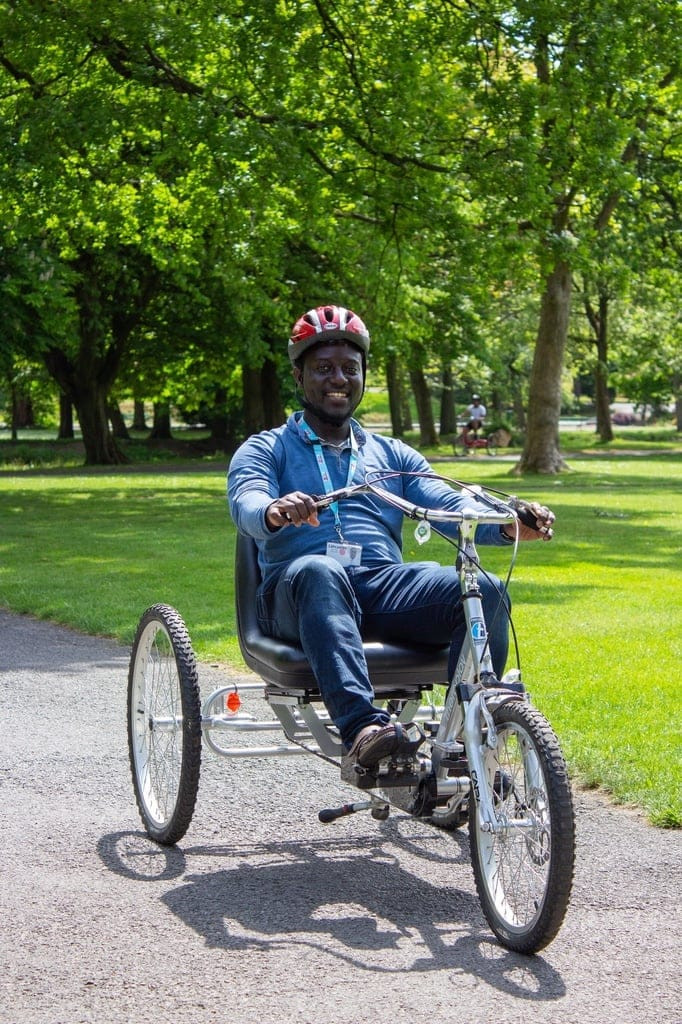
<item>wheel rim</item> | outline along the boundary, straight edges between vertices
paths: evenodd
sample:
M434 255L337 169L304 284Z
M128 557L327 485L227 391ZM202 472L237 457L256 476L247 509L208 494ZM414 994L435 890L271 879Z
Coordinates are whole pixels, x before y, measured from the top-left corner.
M548 888L551 859L551 821L546 782L534 745L525 730L515 723L504 724L498 731L497 749L487 751L486 768L492 786L497 819L510 827L498 833L478 832L481 872L483 881L496 912L511 930L526 931L540 915Z
M181 691L175 656L170 638L161 623L153 622L146 627L140 639L133 680L133 699L131 703L131 726L135 770L141 801L150 820L159 828L165 825L171 818L178 799L183 755L183 720Z

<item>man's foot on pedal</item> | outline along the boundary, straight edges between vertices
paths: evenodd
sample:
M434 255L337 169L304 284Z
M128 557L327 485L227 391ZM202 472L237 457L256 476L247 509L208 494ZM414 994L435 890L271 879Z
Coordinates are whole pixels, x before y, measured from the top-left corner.
M357 734L346 757L347 763L356 764L362 768L372 770L381 762L390 758L412 755L423 739L422 731L415 727L417 735L408 735L408 729L398 722L392 722L384 726L371 725L364 728Z
M357 764L364 768L369 769L376 767L379 763L392 755L397 743L396 731L392 722L384 726L376 724L365 727L358 732L346 756L350 763Z

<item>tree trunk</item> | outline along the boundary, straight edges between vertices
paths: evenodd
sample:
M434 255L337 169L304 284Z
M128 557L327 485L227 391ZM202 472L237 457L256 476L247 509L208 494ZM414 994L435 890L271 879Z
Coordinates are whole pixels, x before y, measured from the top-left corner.
M403 437L405 430L402 413L403 409L402 388L397 358L393 352L386 360L386 382L387 386L392 437Z
M17 429L30 429L35 427L35 418L32 401L31 397L20 393L15 388L13 392L13 418Z
M401 413L403 428L406 433L412 431L413 427L412 412L408 395L407 390L401 383L401 397L402 409Z
M207 416L207 420L210 430L210 443L213 451L228 451L230 424L227 401L227 391L224 387L220 387L215 390L212 404Z
M244 421L245 436L278 426L284 421L286 414L282 399L276 363L273 359L266 357L260 366L252 367L246 365L242 367L242 398ZM279 339L272 338L271 348L279 344Z
M673 376L673 392L675 404L675 420L677 432L682 432L682 374L675 372Z
M610 411L610 404L608 390L608 296L601 294L599 298L599 311L596 338L597 360L594 372L595 388L596 420L596 430L602 441L607 442L613 440L613 432Z
M282 399L278 373L276 363L271 359L266 359L261 370L261 384L263 395L265 429L269 429L279 425L286 419L286 413Z
M521 372L511 363L508 365L510 376L510 383L512 398L512 404L514 420L516 426L520 432L525 431L526 423L526 411L523 399L523 382L524 378Z
M144 431L148 429L146 421L144 400L134 399L134 407L132 429L139 431Z
M526 438L521 458L514 471L517 475L525 472L548 474L554 474L567 467L559 449L558 429L561 406L561 381L571 302L571 268L560 260L546 278L530 380Z
M265 429L265 412L264 397L262 389L262 381L260 368L242 366L242 388L245 436L249 436Z
M456 413L454 400L453 379L452 369L450 364L444 364L442 370L442 388L440 406L440 424L439 433L441 439L455 436L457 432Z
M419 418L420 430L420 446L435 446L439 445L431 404L431 396L428 382L421 367L410 369L410 378L417 408L417 414Z
M11 406L11 440L15 442L18 440L18 426L17 405L18 401L17 396L17 388L15 383L11 380L10 384Z
M171 426L170 405L166 402L153 403L153 424L149 438L151 440L172 440Z
M64 392L60 390L59 399L59 417L58 440L70 440L74 438L73 407L72 402Z
M118 464L126 461L110 431L107 410L107 395L109 382L104 386L97 372L85 372L84 364L88 365L92 371L93 361L89 358L92 354L87 342L82 342L77 358L73 362L61 349L47 349L42 355L49 373L58 383L67 400L75 408L82 434L86 465L103 465Z
M491 388L490 401L487 419L489 425L491 421L500 423L504 418L504 405L501 391L497 388Z
M107 397L112 388L132 331L137 324L152 295L158 280L158 274L148 261L133 250L123 249L118 255L120 259L110 260L112 253L105 254L83 251L73 260L71 266L76 275L73 293L79 315L78 348L73 356L56 347L49 348L42 354L46 367L75 408L82 432L86 465L115 464L126 461L110 431L107 410Z
M109 400L107 403L107 414L112 427L113 436L118 440L130 440L128 429L117 402Z
M109 427L106 395L99 388L94 387L73 398L82 432L86 465L104 465L117 464L127 461L118 448Z
M612 441L613 437L608 389L608 304L609 300L606 292L600 291L597 312L593 307L588 294L587 282L583 292L583 302L587 319L593 333L597 356L593 375L595 388L596 432L604 442Z

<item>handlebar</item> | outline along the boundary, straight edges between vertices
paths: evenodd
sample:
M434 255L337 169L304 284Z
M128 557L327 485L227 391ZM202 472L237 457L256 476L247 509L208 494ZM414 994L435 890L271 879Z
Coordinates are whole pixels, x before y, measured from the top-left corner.
M503 502L488 495L483 496L471 487L463 486L470 492L472 497L480 502L484 500L494 506L488 509L474 506L458 510L432 509L417 505L400 496L386 490L376 483L366 480L360 484L351 485L332 491L325 495L311 495L318 509L322 510L339 501L361 493L372 493L401 510L406 517L415 520L423 520L435 523L460 523L470 522L502 525L515 522L520 515L512 503L519 500L514 498L507 502ZM403 475L410 474L389 473L381 477ZM417 474L429 477L433 474ZM434 474L434 479L443 479Z
M367 474L364 482L340 488L325 495L312 495L317 508L321 510L336 502L361 493L372 493L400 510L410 519L427 521L433 523L477 524L481 523L501 525L518 522L540 533L544 540L550 540L554 532L548 524L541 525L536 513L530 503L521 498L497 491L492 494L477 487L430 472L373 471ZM451 485L455 484L477 501L477 506L458 510L435 509L419 506L379 486L380 481L402 476L416 476L441 480ZM489 508L480 508L485 504Z

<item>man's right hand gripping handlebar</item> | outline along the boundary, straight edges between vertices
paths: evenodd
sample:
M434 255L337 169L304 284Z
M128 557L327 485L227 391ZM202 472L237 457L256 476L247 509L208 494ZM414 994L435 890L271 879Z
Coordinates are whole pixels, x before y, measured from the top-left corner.
M303 492L296 491L279 497L267 507L265 514L266 525L272 530L291 525L298 527L304 523L314 526L319 526L318 512L315 497Z
M318 511L326 508L334 502L355 493L367 490L367 485L363 483L340 488L325 495L311 495L298 491L292 492L277 499L266 509L265 518L269 529L275 529L289 525L300 526L303 522L313 526L319 526Z

